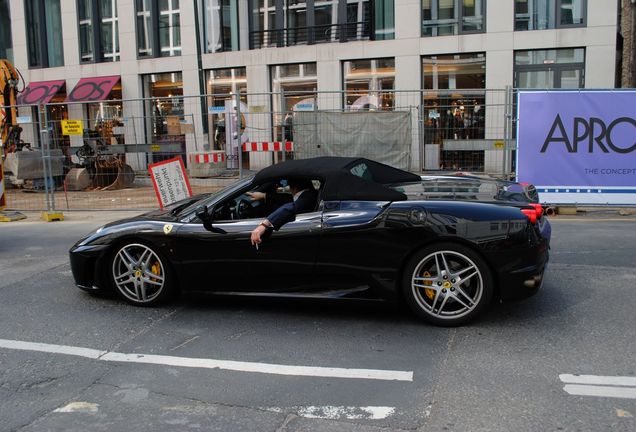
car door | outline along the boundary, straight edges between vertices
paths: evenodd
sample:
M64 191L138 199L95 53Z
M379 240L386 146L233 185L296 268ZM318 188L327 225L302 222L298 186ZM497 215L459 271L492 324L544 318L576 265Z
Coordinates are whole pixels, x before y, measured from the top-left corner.
M270 236L266 237L255 252L255 258L252 262L251 271L254 276L251 291L280 292L278 293L307 291L311 289L314 283L315 275L315 265L322 222L322 211L317 211L297 215L295 220L284 225L277 231L273 231Z
M317 249L317 245L321 224L321 212L297 215L296 220L286 224L278 231L273 233L256 248L250 242L251 233L264 218L218 221L213 223L216 232L209 231L198 221L185 224L179 229L179 239L178 254L181 260L185 280L197 290L208 290L222 292L283 292L291 290L313 277Z
M386 264L387 254L391 254L386 231L378 228L378 217L389 203L373 201L329 201L324 203L323 225L317 260L316 271L321 284L330 286L334 289L346 290L365 289L369 286L374 275L381 274Z

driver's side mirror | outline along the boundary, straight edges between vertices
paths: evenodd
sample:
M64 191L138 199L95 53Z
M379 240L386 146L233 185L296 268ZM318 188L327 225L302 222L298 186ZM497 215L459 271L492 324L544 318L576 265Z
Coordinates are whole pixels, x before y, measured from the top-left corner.
M216 208L214 205L212 208L203 205L196 208L195 214L203 223L204 228L208 231L221 234L225 234L226 232L225 230L215 227L212 224L213 218Z

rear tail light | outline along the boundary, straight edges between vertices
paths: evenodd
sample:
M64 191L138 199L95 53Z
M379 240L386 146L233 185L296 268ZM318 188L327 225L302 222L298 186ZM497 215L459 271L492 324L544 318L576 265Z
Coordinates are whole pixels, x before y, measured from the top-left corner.
M536 211L536 213L537 219L541 218L541 217L543 213L543 209L541 205L542 204L533 203L528 204L533 207Z
M531 224L533 224L533 225L537 223L537 211L534 209L521 209L522 213L527 216Z

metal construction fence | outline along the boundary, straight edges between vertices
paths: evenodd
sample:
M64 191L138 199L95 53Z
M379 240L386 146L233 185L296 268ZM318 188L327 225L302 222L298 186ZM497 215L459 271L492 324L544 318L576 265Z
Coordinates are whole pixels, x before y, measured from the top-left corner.
M148 165L179 156L183 161L192 184L193 193L212 191L273 163L324 155L345 156L362 156L415 172L434 171L469 171L509 178L514 174L514 89L442 91L353 90L328 92L306 91L288 91L260 93L213 94L127 100L111 100L83 103L54 103L18 107L17 127L21 131L3 149L8 208L18 210L149 209L158 205L148 171Z

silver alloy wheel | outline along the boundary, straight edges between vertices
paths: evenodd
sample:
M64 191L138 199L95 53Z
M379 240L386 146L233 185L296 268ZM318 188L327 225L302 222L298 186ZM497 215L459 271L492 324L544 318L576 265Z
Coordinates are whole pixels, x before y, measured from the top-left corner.
M456 319L471 313L478 305L484 293L484 286L482 274L478 266L467 256L452 250L435 251L423 258L415 268L411 278L411 287L414 298L421 309L433 317L440 319Z
M113 279L120 293L130 300L137 303L149 303L156 299L161 293L164 288L165 278L165 269L158 255L150 248L142 244L128 244L119 250L113 260L113 264L112 271Z

